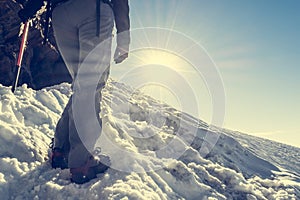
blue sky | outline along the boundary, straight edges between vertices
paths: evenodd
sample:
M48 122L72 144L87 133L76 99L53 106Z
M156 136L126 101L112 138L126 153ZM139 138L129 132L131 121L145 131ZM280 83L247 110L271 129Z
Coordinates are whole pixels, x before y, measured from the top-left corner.
M136 0L130 0L132 28L151 27L169 28L183 33L190 37L205 48L218 67L223 80L226 94L226 113L224 127L235 130L272 139L300 147L300 36L300 1L294 0L279 1L264 0L266 1L255 0L242 1L234 0Z

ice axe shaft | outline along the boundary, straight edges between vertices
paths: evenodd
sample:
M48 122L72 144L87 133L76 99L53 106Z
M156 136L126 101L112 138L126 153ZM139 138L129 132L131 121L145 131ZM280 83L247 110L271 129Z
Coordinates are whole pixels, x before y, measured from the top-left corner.
M25 49L27 41L28 32L29 26L29 21L27 21L24 26L23 32L22 35L22 41L21 41L19 53L17 62L16 67L17 67L14 85L13 84L12 90L13 94L16 89L18 84L19 77L21 69L21 67L23 56Z

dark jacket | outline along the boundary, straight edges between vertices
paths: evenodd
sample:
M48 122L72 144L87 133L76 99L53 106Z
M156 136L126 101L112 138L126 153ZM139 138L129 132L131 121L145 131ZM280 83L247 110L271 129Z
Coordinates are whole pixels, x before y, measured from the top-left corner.
M117 34L124 31L128 31L130 28L129 11L129 7L128 0L111 0L113 12L114 12L115 20L117 30ZM44 0L29 0L27 4L25 6L22 13L20 14L25 18L30 18L34 16L38 10L42 7L43 3ZM52 3L65 1L67 0L52 0Z

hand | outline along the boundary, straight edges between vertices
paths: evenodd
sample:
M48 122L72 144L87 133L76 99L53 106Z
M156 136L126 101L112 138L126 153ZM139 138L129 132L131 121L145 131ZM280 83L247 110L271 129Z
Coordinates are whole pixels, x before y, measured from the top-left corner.
M19 18L23 21L21 22L25 22L31 18L32 18L36 15L37 11L41 9L41 8L44 3L43 1L38 0L29 0L31 1L27 1L27 2L23 9L21 9L18 13ZM22 1L24 0L20 0L18 1Z
M115 63L118 64L124 61L128 56L129 49L129 45L125 45L121 47L119 46L118 45L115 51L114 58Z
M29 20L30 16L29 16L27 11L25 9L21 9L18 13L18 15L22 22L24 23Z

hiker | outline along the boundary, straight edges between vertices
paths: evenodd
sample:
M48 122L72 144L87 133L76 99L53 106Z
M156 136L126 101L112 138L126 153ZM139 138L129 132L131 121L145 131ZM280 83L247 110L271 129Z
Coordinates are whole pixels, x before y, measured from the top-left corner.
M117 30L117 45L114 56L115 63L120 63L128 57L130 38L129 30L130 26L128 0L51 0L52 22L55 37L58 48L73 80L72 89L76 78L78 70L86 57L95 47L105 40L109 40L108 44L104 50L105 54L100 56L107 56L111 57L111 40L114 23L115 22ZM71 177L71 181L80 184L87 182L96 177L96 174L105 172L109 167L101 162L91 153L87 149L82 142L76 129L72 112L72 98L76 91L73 91L73 95L70 99L57 125L55 132L54 141L52 145L52 155L50 159L53 168L62 168L60 169L70 168ZM19 11L19 18L24 22L33 17L36 13L43 5L43 0L29 0L23 9ZM99 114L100 106L101 90L104 86L108 78L109 72L109 62L107 68L99 79L97 90L95 97L98 102L96 109ZM101 125L100 116L98 119ZM93 138L96 136L87 136Z

